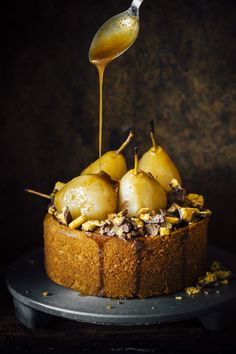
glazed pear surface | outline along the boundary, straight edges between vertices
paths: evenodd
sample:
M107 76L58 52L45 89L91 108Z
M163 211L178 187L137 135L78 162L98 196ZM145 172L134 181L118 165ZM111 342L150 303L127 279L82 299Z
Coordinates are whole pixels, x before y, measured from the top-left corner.
M149 172L154 176L165 190L168 191L170 190L170 183L172 179L176 179L180 185L182 184L180 175L175 165L165 150L160 146L150 148L146 153L145 152L139 161L138 168L143 171L148 173Z
M98 159L92 163L80 173L82 174L80 175L95 174L100 172L100 165L102 169L102 170L109 175L110 175L111 179L118 182L127 171L127 167L126 162L124 156L116 151L108 151L108 152L101 156L101 161Z
M72 217L74 219L83 214L88 219L95 219L99 220L106 219L108 213L116 212L118 200L117 193L108 176L91 174L90 175L78 176L70 181L56 193L54 203L58 211L62 211L62 207L68 207Z
M103 155L98 159L92 163L86 168L81 172L81 175L94 174L98 174L101 170L108 174L111 178L111 179L118 182L127 171L127 167L125 158L121 153L131 141L134 135L132 131L130 131L128 136L127 138L119 148L115 151L109 151Z
M158 211L160 209L165 209L167 204L167 200L165 192L157 180L143 171L136 171L134 168L125 174L122 178L120 182L119 195L119 205L120 209L127 208L129 216L138 216L138 211L142 208L148 208L152 210Z

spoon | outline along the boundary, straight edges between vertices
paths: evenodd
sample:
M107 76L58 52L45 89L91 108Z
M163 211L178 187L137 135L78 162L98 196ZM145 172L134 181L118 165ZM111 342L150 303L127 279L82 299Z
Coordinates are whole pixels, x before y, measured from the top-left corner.
M94 37L90 47L89 54L89 60L94 64L106 65L112 60L118 57L124 52L133 44L136 39L138 35L139 29L139 8L143 0L133 0L129 9L119 14L112 17L103 24L98 30Z

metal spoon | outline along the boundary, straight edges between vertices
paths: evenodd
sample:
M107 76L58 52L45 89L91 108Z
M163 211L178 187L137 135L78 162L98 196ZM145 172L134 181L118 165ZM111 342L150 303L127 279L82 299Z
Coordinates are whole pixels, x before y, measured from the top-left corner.
M129 9L126 11L112 17L103 24L98 30L94 37L90 47L89 54L89 60L96 65L97 64L106 64L123 53L125 51L133 44L136 39L138 35L139 29L139 8L143 0L133 0Z

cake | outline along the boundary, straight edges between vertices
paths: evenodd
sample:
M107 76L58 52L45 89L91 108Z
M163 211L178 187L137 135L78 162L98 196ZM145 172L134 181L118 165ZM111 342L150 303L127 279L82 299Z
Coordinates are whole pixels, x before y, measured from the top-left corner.
M72 229L62 221L61 214L56 211L54 206L49 208L49 212L44 218L44 243L45 265L48 276L55 282L65 287L76 290L83 294L116 298L132 298L136 297L143 298L173 293L194 284L199 277L203 275L205 271L207 248L207 227L209 219L210 211L203 206L203 198L195 194L183 195L183 187L169 192L169 200L172 202L167 210L156 213L146 208L140 211L138 218L129 217L126 210L110 215L108 219L103 221L86 221L77 229ZM181 203L180 193L184 202L181 207L176 201ZM68 211L64 210L64 216L68 215Z

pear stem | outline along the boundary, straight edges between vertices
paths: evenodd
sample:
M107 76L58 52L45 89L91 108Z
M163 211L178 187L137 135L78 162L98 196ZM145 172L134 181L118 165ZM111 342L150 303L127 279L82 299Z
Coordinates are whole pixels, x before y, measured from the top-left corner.
M25 189L26 192L40 196L44 198L49 199L51 200L52 198L51 196L37 191L30 189Z
M138 149L137 145L134 149L135 153L134 158L134 174L137 175L138 173Z
M149 122L150 129L150 133L152 144L154 150L156 150L156 145L157 147L156 142L154 136L154 123L153 119L150 119Z
M131 129L127 138L124 143L120 146L118 150L116 151L117 153L118 154L124 150L125 148L130 142L133 138L134 137L134 133L132 131Z

